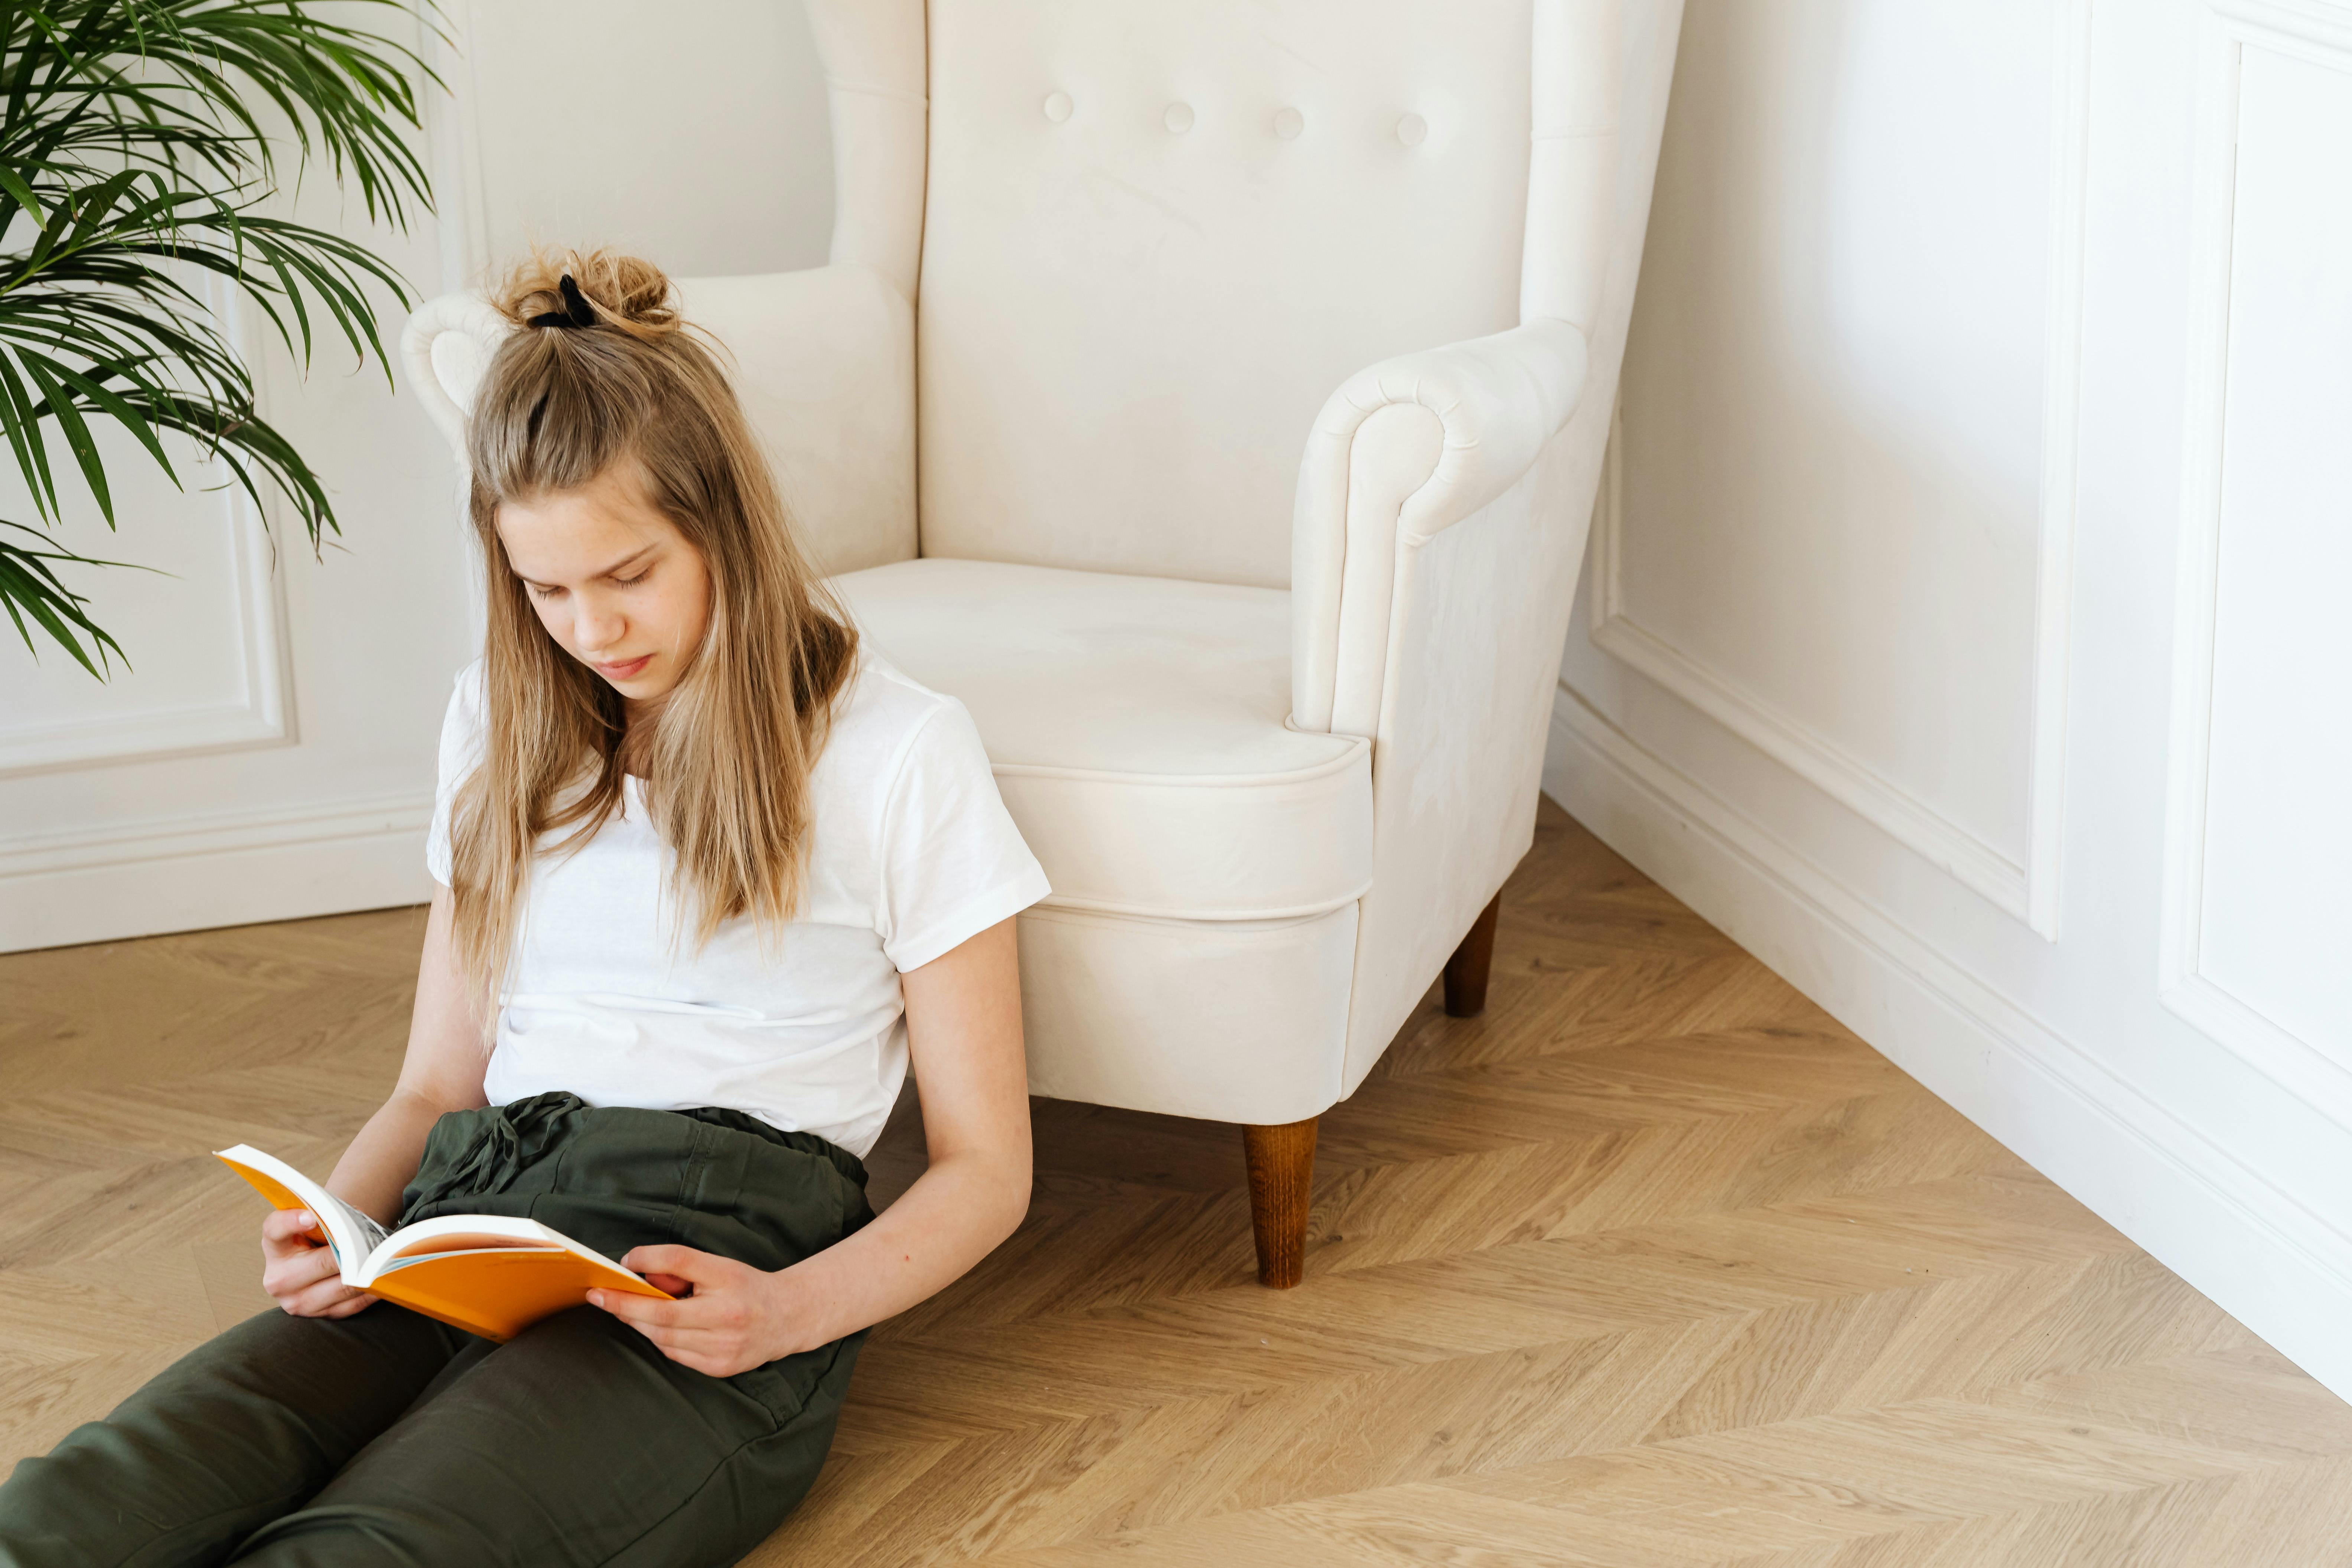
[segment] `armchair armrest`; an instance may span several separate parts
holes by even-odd
[[[842,263],[797,272],[677,280],[677,291],[687,320],[714,338],[753,430],[766,447],[802,542],[821,572],[834,574],[912,558],[916,552],[913,312],[906,296],[870,266]],[[481,375],[511,329],[478,290],[441,296],[420,307],[403,330],[402,353],[414,387],[464,466],[464,425]]]
[[[478,383],[495,349],[511,329],[479,289],[443,295],[425,301],[410,316],[402,332],[400,349],[412,387],[462,463],[465,450],[465,426]]]
[[[1494,501],[1517,482],[1579,405],[1588,365],[1584,335],[1566,321],[1541,319],[1503,332],[1384,361],[1355,374],[1327,401],[1313,427],[1301,466],[1293,524],[1293,722],[1302,729],[1374,734],[1386,667],[1391,600],[1400,556]]]

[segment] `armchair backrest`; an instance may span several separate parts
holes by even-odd
[[[922,552],[1279,586],[1289,581],[1293,496],[1305,439],[1324,400],[1357,369],[1393,354],[1504,330],[1521,320],[1538,23],[1536,0],[929,0],[926,72],[903,68],[919,13],[903,0],[812,3],[833,82],[841,206],[834,254],[889,269],[907,243],[909,209],[872,188],[877,176],[908,177],[906,101],[919,80],[929,92],[915,332]]]

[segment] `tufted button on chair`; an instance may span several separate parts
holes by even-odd
[[[829,266],[802,273],[684,280],[684,306],[733,351],[738,384],[808,541],[872,644],[911,676],[965,702],[1054,894],[1020,919],[1031,1088],[1041,1095],[1244,1124],[1261,1279],[1286,1287],[1300,1279],[1316,1117],[1353,1091],[1442,972],[1449,1012],[1483,1006],[1499,886],[1529,845],[1549,711],[1622,357],[1679,22],[1678,0],[809,0],[830,87],[837,209]],[[501,322],[477,294],[430,301],[404,333],[411,380],[453,441]]]

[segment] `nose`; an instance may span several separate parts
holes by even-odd
[[[577,596],[574,631],[576,645],[583,654],[593,657],[614,647],[625,637],[626,619],[613,606],[592,595],[581,595]]]

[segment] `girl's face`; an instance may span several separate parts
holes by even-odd
[[[499,504],[497,524],[509,565],[524,584],[544,626],[561,647],[594,670],[623,695],[633,716],[674,689],[698,646],[708,624],[710,584],[699,552],[646,500],[634,465],[618,464],[580,489]]]

